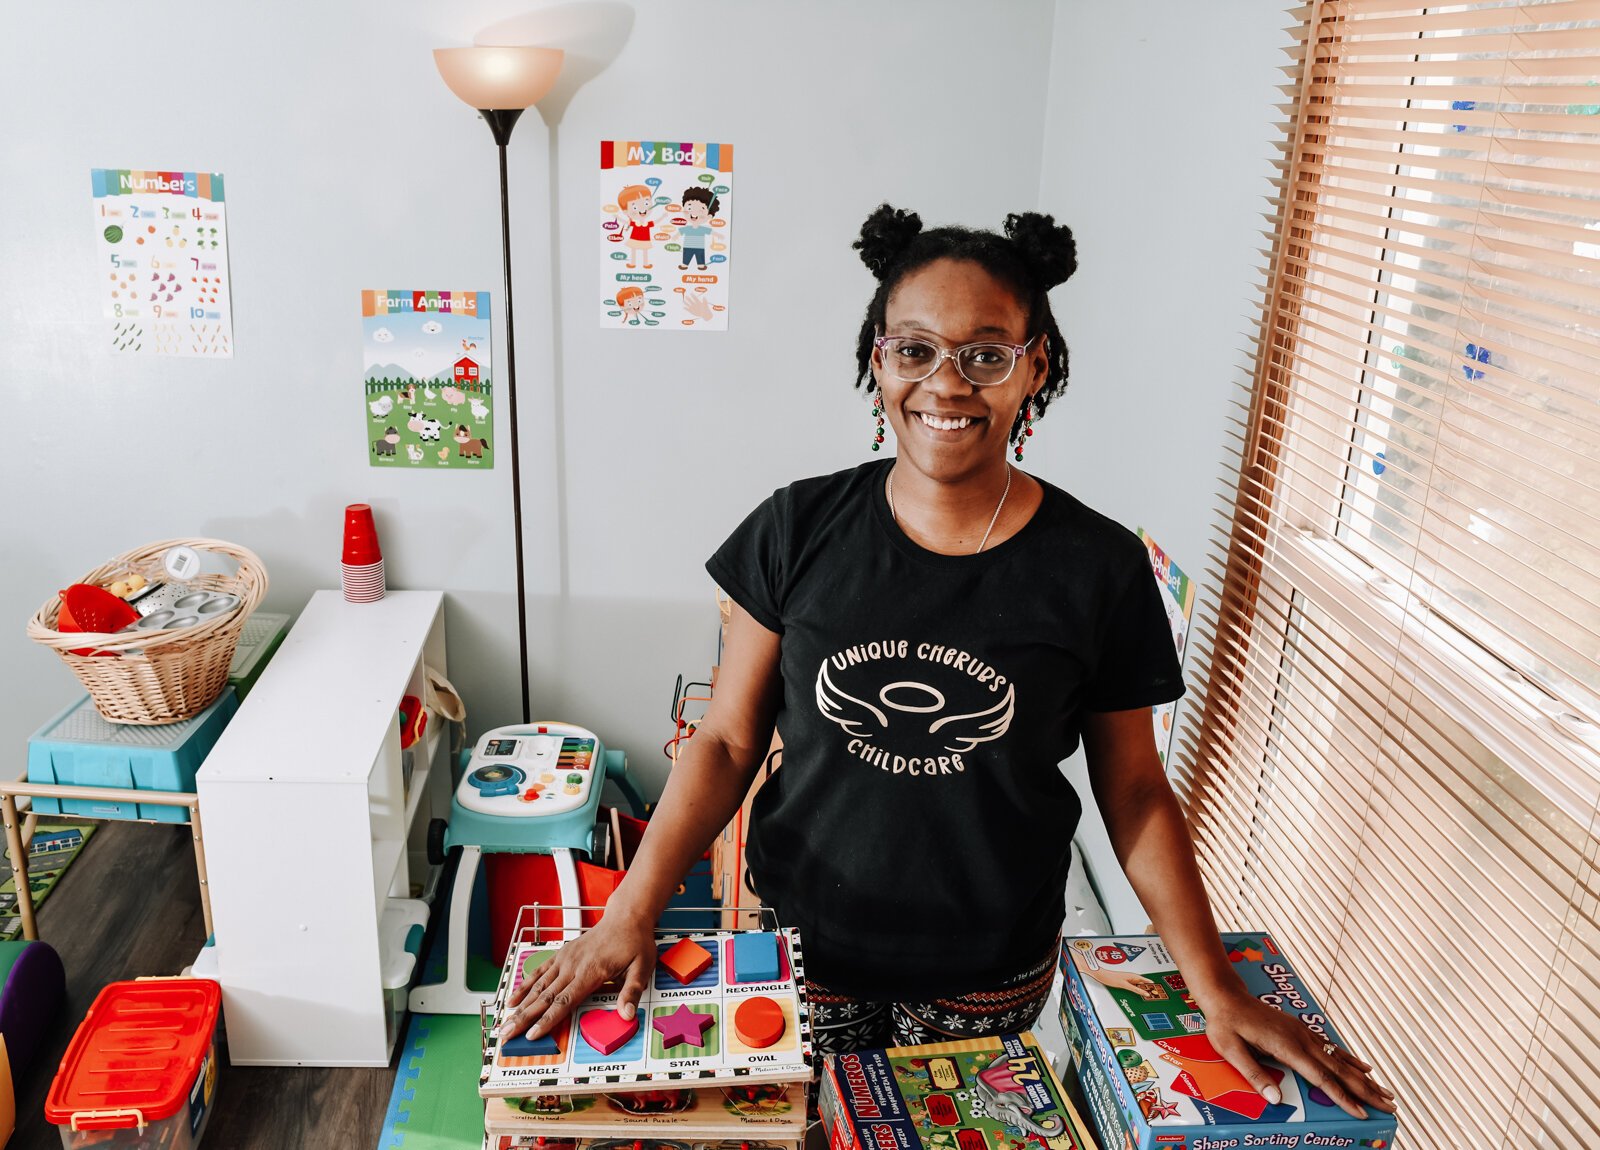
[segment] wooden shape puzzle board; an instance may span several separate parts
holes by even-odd
[[[673,940],[658,943],[658,963],[638,1007],[639,1030],[609,1054],[603,1054],[583,1040],[582,1019],[587,1012],[616,1009],[619,988],[609,985],[582,1002],[553,1034],[558,1050],[553,1054],[517,1057],[503,1054],[498,1040],[486,1052],[479,1092],[486,1097],[640,1089],[742,1083],[807,1080],[811,1077],[812,1055],[802,959],[798,937],[792,929],[775,931],[779,966],[777,980],[741,983],[734,956],[734,931],[689,936],[715,957],[695,979],[684,985],[659,960]],[[756,997],[768,998],[783,1015],[783,1033],[769,1046],[757,1048],[742,1040],[732,1022],[738,1007]],[[562,944],[515,944],[497,993],[495,1015],[502,1016],[508,995]],[[675,1014],[682,1007],[714,1018],[699,1047],[684,1042],[664,1048],[662,1030],[652,1024]]]

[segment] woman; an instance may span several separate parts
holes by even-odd
[[[1181,673],[1143,545],[1128,531],[1016,467],[1034,423],[1066,386],[1067,355],[1046,294],[1076,268],[1071,232],[1037,213],[1008,217],[1004,235],[949,227],[923,232],[918,216],[883,206],[867,220],[856,246],[880,283],[859,334],[857,379],[876,395],[876,452],[885,420],[896,432],[896,457],[778,490],[720,548],[707,567],[734,602],[715,698],[672,775],[641,849],[600,924],[541,968],[501,1031],[539,1037],[604,980],[621,979],[621,1012],[630,1016],[654,964],[654,923],[682,877],[738,807],[777,723],[785,762],[757,797],[747,858],[758,891],[804,941],[815,1045],[825,1052],[1023,1029],[1036,1019],[1050,988],[1078,798],[1057,767],[1083,741],[1095,798],[1126,873],[1181,968],[1215,1046],[1273,1103],[1279,1091],[1252,1051],[1287,1062],[1350,1111],[1394,1105],[1363,1063],[1247,993],[1221,948],[1181,812],[1155,753],[1149,707],[1182,694]]]

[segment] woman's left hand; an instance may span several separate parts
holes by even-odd
[[[1366,1106],[1392,1113],[1396,1106],[1394,1093],[1377,1083],[1371,1076],[1372,1067],[1286,1013],[1269,1006],[1242,990],[1200,1004],[1206,1018],[1206,1035],[1214,1049],[1243,1074],[1257,1091],[1273,1105],[1281,1101],[1281,1090],[1257,1058],[1258,1052],[1290,1067],[1354,1117],[1367,1118]]]

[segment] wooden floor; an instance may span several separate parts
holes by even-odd
[[[192,961],[206,939],[188,827],[108,822],[102,824],[39,911],[39,934],[60,953],[66,970],[67,999],[57,1019],[54,1039],[16,1079],[18,1125],[7,1150],[60,1150],[59,1132],[43,1118],[44,1104],[56,1067],[95,994],[108,982],[145,975],[177,974]],[[223,1057],[216,1105],[201,1146],[214,1150],[281,1150],[288,1147],[334,1147],[375,1150],[394,1078],[395,1069],[233,1067]]]

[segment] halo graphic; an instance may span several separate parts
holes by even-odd
[[[880,691],[878,697],[886,706],[899,711],[911,713],[934,713],[943,709],[946,701],[942,693],[927,685],[910,681],[901,681],[886,685]],[[903,690],[921,693],[934,701],[929,705],[919,706],[897,702],[890,698],[890,692]]]

